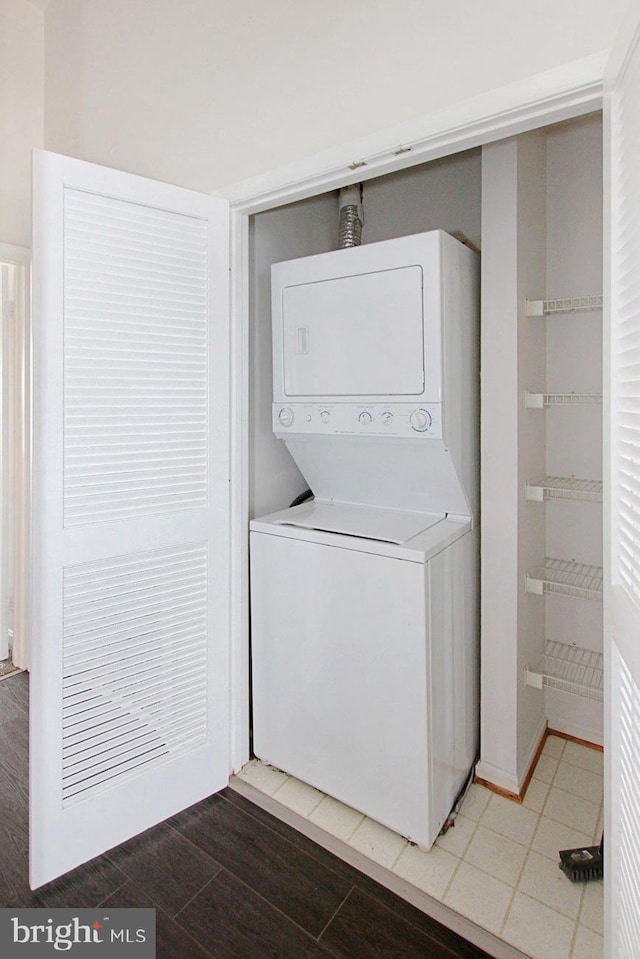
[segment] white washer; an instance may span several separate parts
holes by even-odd
[[[313,503],[276,513],[251,523],[254,752],[261,759],[296,776],[426,848],[431,847],[474,760],[477,746],[477,541],[469,521],[454,522],[441,515]]]

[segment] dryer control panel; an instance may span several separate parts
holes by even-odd
[[[312,404],[273,404],[273,431],[280,436],[297,433],[332,435],[338,434],[398,437],[420,437],[434,439],[442,439],[441,404],[396,403],[388,404],[360,404],[354,403]]]

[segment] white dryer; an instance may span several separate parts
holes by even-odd
[[[429,849],[474,763],[478,732],[477,511],[478,495],[478,257],[441,230],[279,264],[272,268],[274,379],[273,423],[315,494],[315,501],[251,521],[252,645],[254,751],[257,756],[355,808]]]

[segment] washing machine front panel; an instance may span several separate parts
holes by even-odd
[[[292,774],[426,847],[431,845],[439,826],[431,821],[428,734],[428,641],[426,637],[425,566],[357,551],[255,532],[251,533],[252,581],[254,753],[260,758]]]

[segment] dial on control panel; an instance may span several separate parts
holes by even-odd
[[[431,426],[432,418],[428,411],[421,409],[411,411],[409,418],[409,422],[412,429],[418,432],[425,432]]]
[[[372,423],[373,418],[370,412],[366,411],[361,411],[358,416],[358,422],[365,425]]]
[[[284,427],[288,427],[292,425],[294,421],[295,417],[293,410],[287,407],[283,407],[283,408],[279,410],[278,417],[279,423]]]

